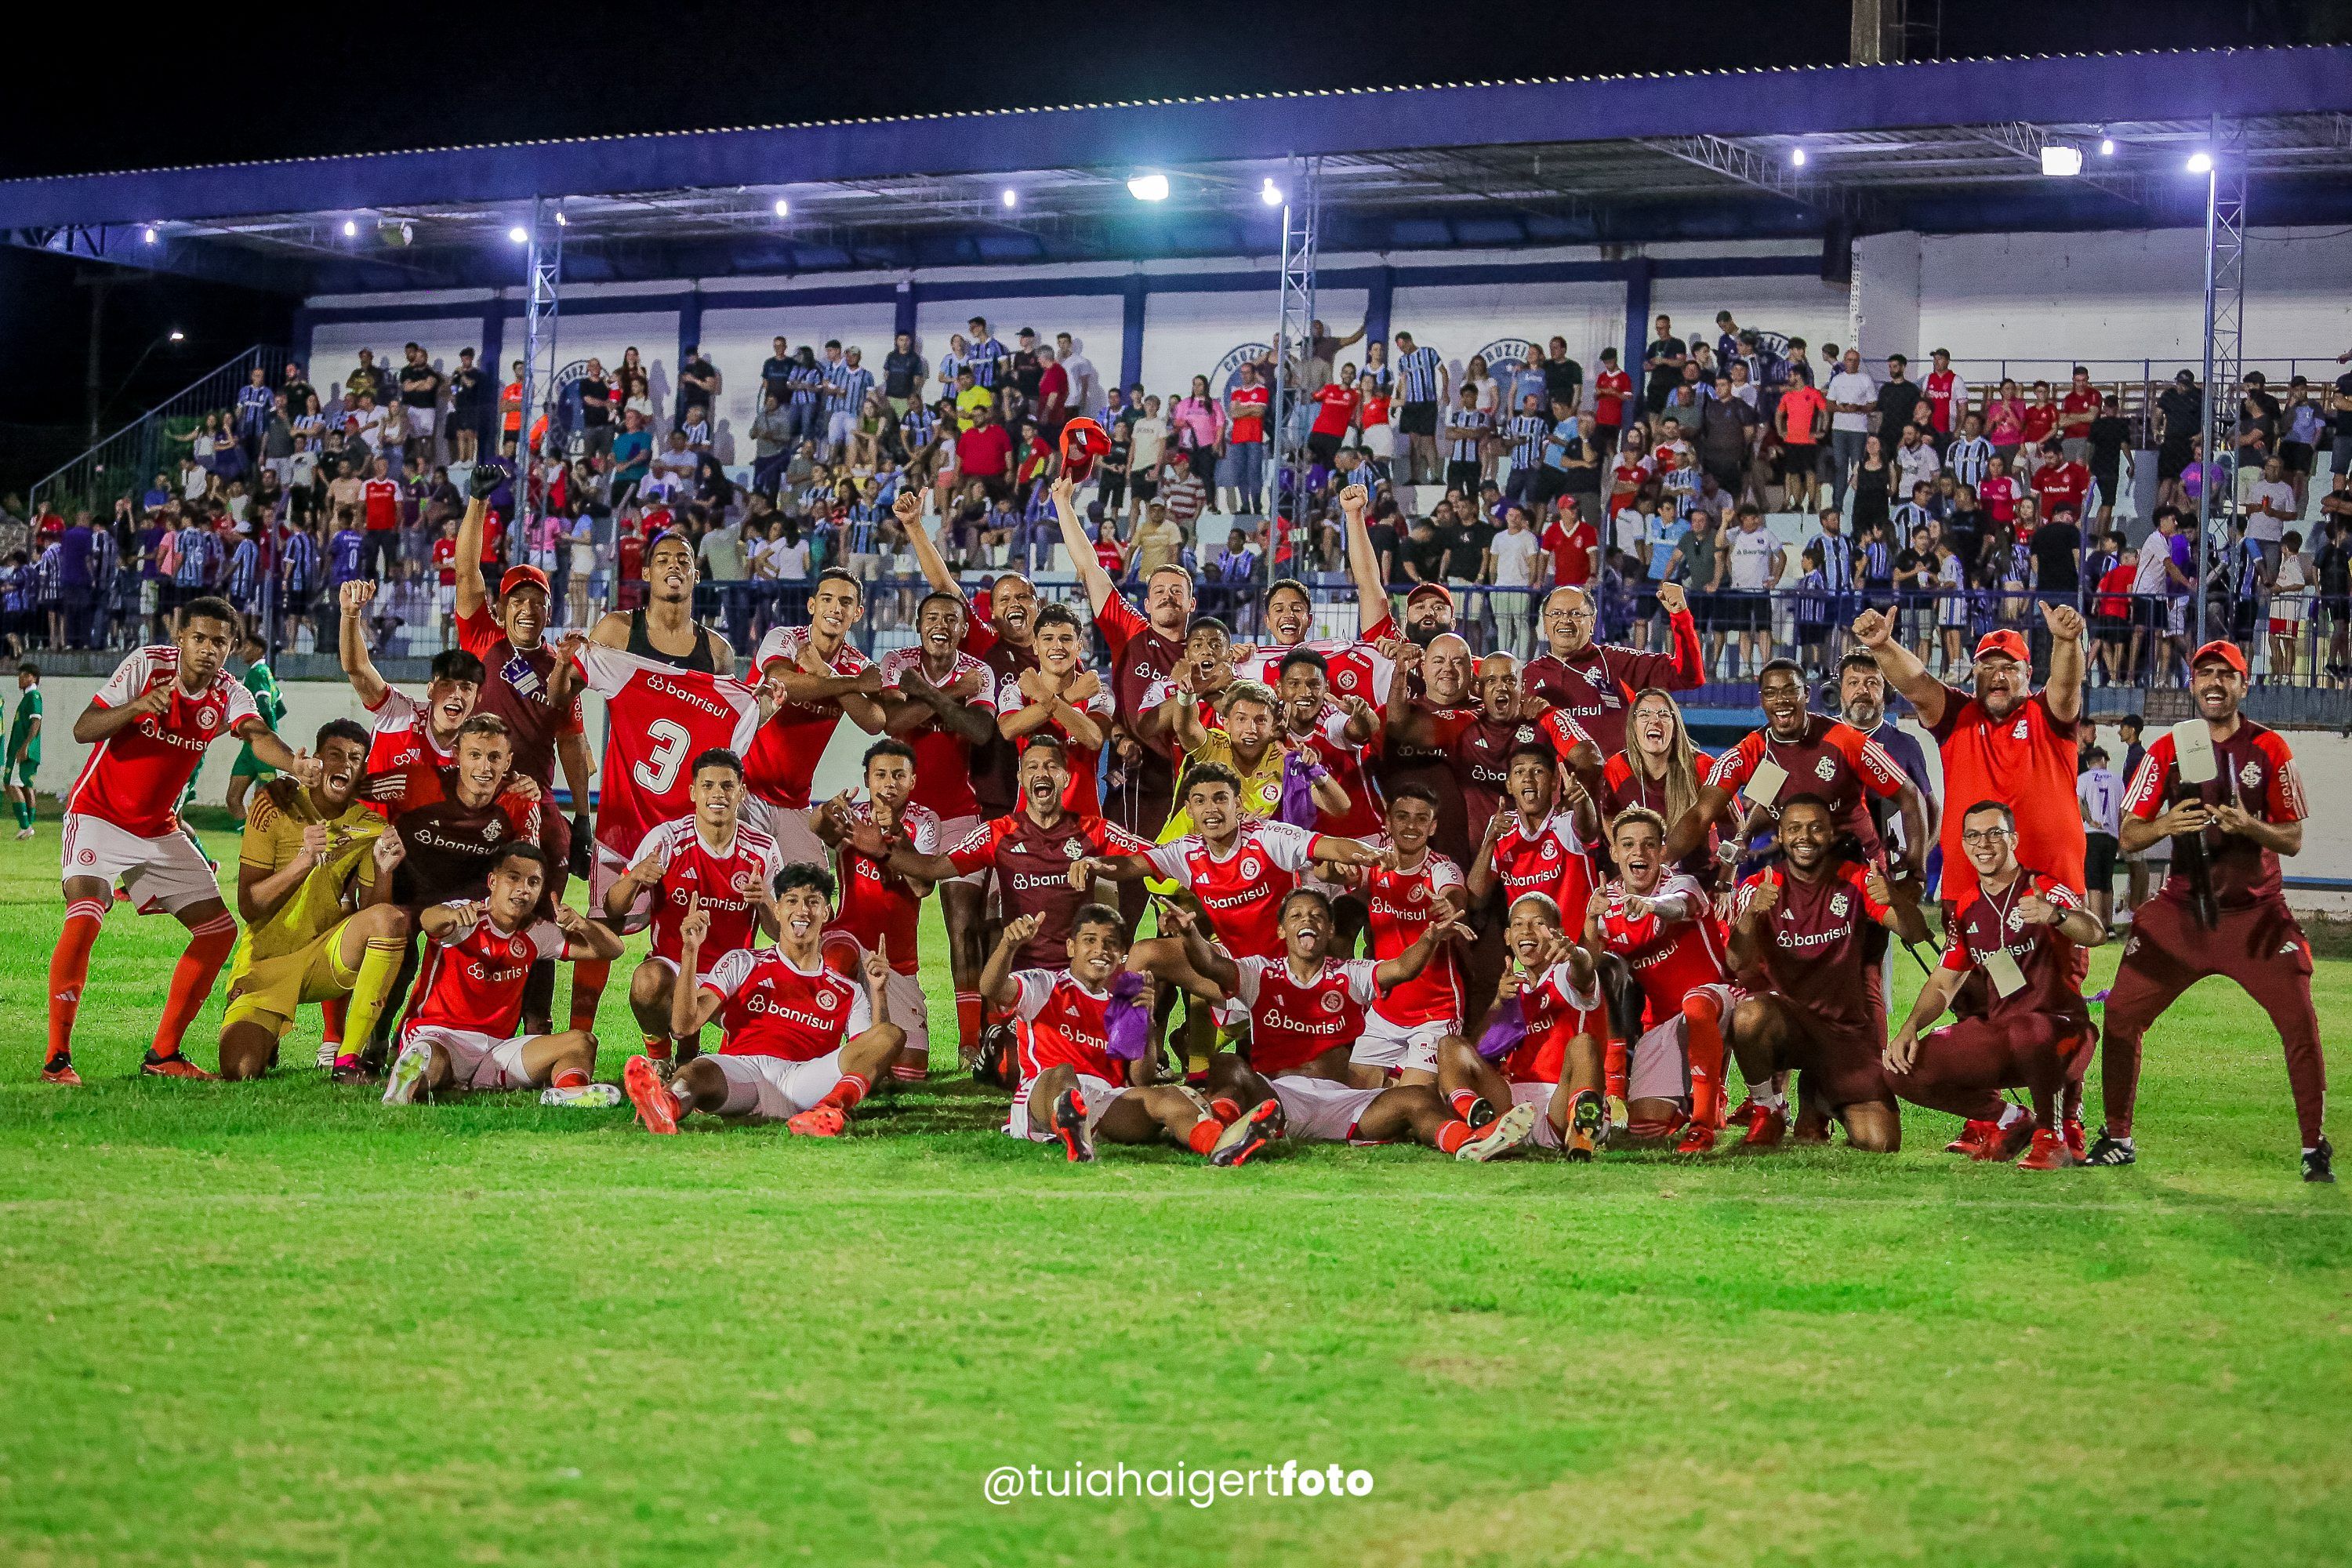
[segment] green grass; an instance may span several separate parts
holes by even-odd
[[[58,927],[54,823],[0,853],[0,1563],[2312,1563],[2352,1558],[2352,1212],[2342,1191],[2302,1186],[2278,1044],[2250,1001],[2209,981],[2152,1035],[2136,1170],[2036,1176],[1940,1156],[1948,1119],[1913,1114],[1898,1157],[1818,1150],[1698,1164],[1654,1155],[1464,1167],[1419,1151],[1310,1149],[1224,1173],[1173,1152],[1115,1152],[1086,1170],[996,1134],[996,1105],[966,1086],[937,1086],[872,1112],[839,1144],[713,1126],[656,1142],[619,1113],[562,1114],[508,1100],[393,1112],[302,1068],[243,1088],[132,1079],[180,934],[172,921],[110,917],[77,1042],[86,1090],[39,1085],[45,959]],[[1369,1499],[984,1502],[982,1479],[997,1465],[1280,1466],[1369,1469]],[[2319,976],[2323,1021],[2352,997],[2352,966],[2331,960]],[[631,1038],[616,985],[604,1014],[609,1041]],[[208,1063],[216,1007],[190,1038]]]

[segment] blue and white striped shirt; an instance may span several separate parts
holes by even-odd
[[[1844,588],[1853,583],[1853,542],[1844,534],[1831,535],[1825,532],[1817,535],[1811,543],[1821,549],[1823,556],[1825,579],[1832,587]]]
[[[190,525],[182,529],[178,535],[180,556],[174,581],[183,587],[210,587],[217,573],[221,552],[218,538],[210,529]]]
[[[316,584],[318,563],[318,548],[315,539],[308,530],[297,529],[287,535],[283,548],[282,563],[284,593],[290,601],[307,601]]]
[[[795,364],[787,382],[791,388],[791,403],[795,405],[806,405],[817,402],[824,391],[827,380],[824,367],[821,364],[814,367]]]
[[[274,407],[274,394],[271,388],[249,384],[240,389],[236,407],[239,433],[249,435],[258,434],[266,426]]]
[[[233,603],[241,609],[253,609],[257,604],[257,592],[261,561],[259,546],[249,537],[239,542],[230,561],[227,580],[227,592]]]
[[[971,346],[968,355],[968,365],[973,371],[976,384],[986,389],[997,386],[1003,363],[1009,356],[1002,342],[992,335]]]
[[[1972,438],[1962,437],[1952,442],[1945,453],[1945,464],[1958,482],[1973,487],[1980,483],[1993,453],[1991,443],[1982,436]]]
[[[1492,423],[1485,411],[1475,408],[1453,408],[1447,412],[1445,427],[1450,462],[1475,462],[1479,459],[1481,440]]]
[[[871,372],[860,366],[852,367],[845,361],[826,366],[827,398],[829,410],[856,416],[862,411],[864,396],[873,388],[875,379]]]
[[[950,350],[940,355],[937,363],[938,380],[941,387],[951,393],[959,374],[970,363],[969,355]]]
[[[929,410],[919,403],[910,402],[907,413],[898,419],[901,441],[910,454],[920,449],[930,441],[936,427],[936,418]]]
[[[878,527],[884,514],[881,506],[860,500],[848,510],[844,533],[844,552],[849,554],[869,554],[877,552]]]
[[[1546,442],[1544,438],[1550,429],[1550,421],[1541,414],[1520,413],[1512,416],[1507,431],[1514,442],[1511,458],[1514,471],[1534,468],[1542,462]]]
[[[1400,390],[1397,400],[1407,404],[1435,402],[1439,396],[1440,357],[1434,349],[1424,345],[1399,357],[1394,366]]]

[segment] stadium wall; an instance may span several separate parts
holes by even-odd
[[[1711,331],[1716,310],[1729,308],[1742,324],[1843,344],[1860,340],[1870,358],[1948,347],[1973,380],[1999,373],[2060,375],[2072,360],[2101,361],[2101,379],[2128,377],[2144,359],[2157,378],[2197,358],[2201,330],[2201,233],[2176,229],[2082,234],[1877,235],[1856,243],[1853,283],[1822,280],[1817,248],[1799,242],[1340,255],[1322,258],[1319,312],[1334,330],[1408,328],[1458,366],[1481,347],[1536,331],[1560,335],[1589,370],[1605,345],[1636,356],[1655,312],[1669,312],[1682,332]],[[1140,379],[1163,396],[1272,334],[1274,276],[1269,259],[693,279],[566,287],[558,325],[558,364],[598,355],[610,366],[634,343],[648,362],[656,405],[667,415],[682,347],[698,340],[725,376],[718,421],[732,437],[753,417],[757,371],[778,331],[795,345],[835,338],[862,346],[875,369],[902,325],[933,360],[972,314],[985,315],[1006,342],[1020,326],[1074,332],[1106,384]],[[297,320],[297,343],[330,391],[363,345],[386,359],[413,339],[446,368],[463,346],[494,351],[501,366],[520,353],[520,289],[313,297]],[[2352,342],[2352,251],[2333,230],[2254,230],[2248,266],[2247,358],[2265,363],[2301,358],[2311,374]]]

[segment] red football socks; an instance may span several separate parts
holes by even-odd
[[[1219,1097],[1210,1101],[1210,1110],[1212,1115],[1220,1124],[1228,1125],[1239,1120],[1243,1113],[1242,1107],[1235,1101],[1226,1097]]]
[[[835,1106],[845,1111],[856,1107],[870,1089],[870,1082],[865,1076],[854,1073],[845,1073],[818,1103]]]
[[[1185,1139],[1192,1152],[1206,1156],[1212,1152],[1224,1129],[1223,1124],[1210,1117],[1205,1117],[1195,1122]]]
[[[587,1072],[578,1068],[560,1069],[551,1079],[551,1087],[558,1089],[567,1089],[585,1087],[592,1081]]]
[[[175,966],[152,1048],[160,1058],[178,1054],[186,1030],[211,993],[219,973],[234,948],[236,937],[236,921],[225,909],[220,914],[190,930],[190,942]]]
[[[1622,1102],[1628,1098],[1628,1081],[1629,1046],[1627,1042],[1612,1038],[1604,1048],[1604,1086],[1606,1094],[1612,1100]]]
[[[87,977],[90,954],[109,906],[103,900],[79,900],[68,904],[63,931],[50,959],[48,973],[48,1041],[46,1059],[52,1061],[68,1052],[76,1016]]]
[[[960,1060],[969,1061],[977,1054],[983,1024],[982,999],[977,992],[957,991],[954,994],[958,1020]]]
[[[322,1044],[338,1048],[336,1054],[340,1056],[340,1047],[345,1037],[345,1026],[349,1003],[348,997],[330,997],[320,1003],[322,1018]]]
[[[572,1030],[593,1031],[604,991],[608,982],[611,966],[610,963],[590,960],[573,963],[573,980],[569,1026]]]
[[[1695,994],[1684,998],[1683,1008],[1688,1040],[1688,1060],[1694,1121],[1711,1126],[1720,1126],[1723,1110],[1721,1100],[1727,1048],[1719,1027],[1720,1005],[1713,995]]]
[[[656,1061],[667,1061],[672,1058],[673,1051],[671,1039],[666,1036],[644,1035],[641,1038],[642,1051],[651,1059]]]
[[[1469,1110],[1482,1098],[1476,1090],[1466,1088],[1453,1090],[1448,1098],[1452,1108],[1456,1115],[1466,1120]]]
[[[1458,1151],[1475,1136],[1474,1131],[1465,1121],[1453,1120],[1442,1125],[1436,1135],[1435,1146],[1439,1152],[1451,1154]]]

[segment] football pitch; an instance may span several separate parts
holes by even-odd
[[[1419,1150],[1292,1149],[1229,1173],[1176,1151],[1111,1149],[1090,1169],[998,1134],[998,1100],[950,1077],[870,1106],[842,1142],[708,1123],[655,1141],[621,1110],[564,1113],[520,1097],[392,1110],[310,1068],[316,1025],[289,1041],[288,1067],[257,1086],[133,1078],[183,933],[173,921],[110,916],[77,1033],[81,1091],[40,1085],[46,959],[58,927],[55,820],[32,843],[0,843],[0,1563],[2315,1563],[2352,1559],[2352,1198],[2296,1180],[2294,1128],[2276,1037],[2243,995],[2207,981],[2151,1035],[2136,1169],[2034,1175],[1939,1154],[1951,1119],[1912,1110],[1897,1157],[1816,1149],[1698,1162],[1655,1154],[1461,1165]],[[605,998],[603,1078],[634,1047],[622,967]],[[2352,961],[2325,960],[2316,984],[2324,1032],[2352,997]],[[1369,1493],[1307,1496],[1297,1474],[1336,1466]],[[929,975],[946,1072],[954,1015],[940,963]],[[213,1063],[218,997],[189,1037],[194,1059]],[[1041,1491],[1083,1494],[984,1498],[1002,1467]]]

